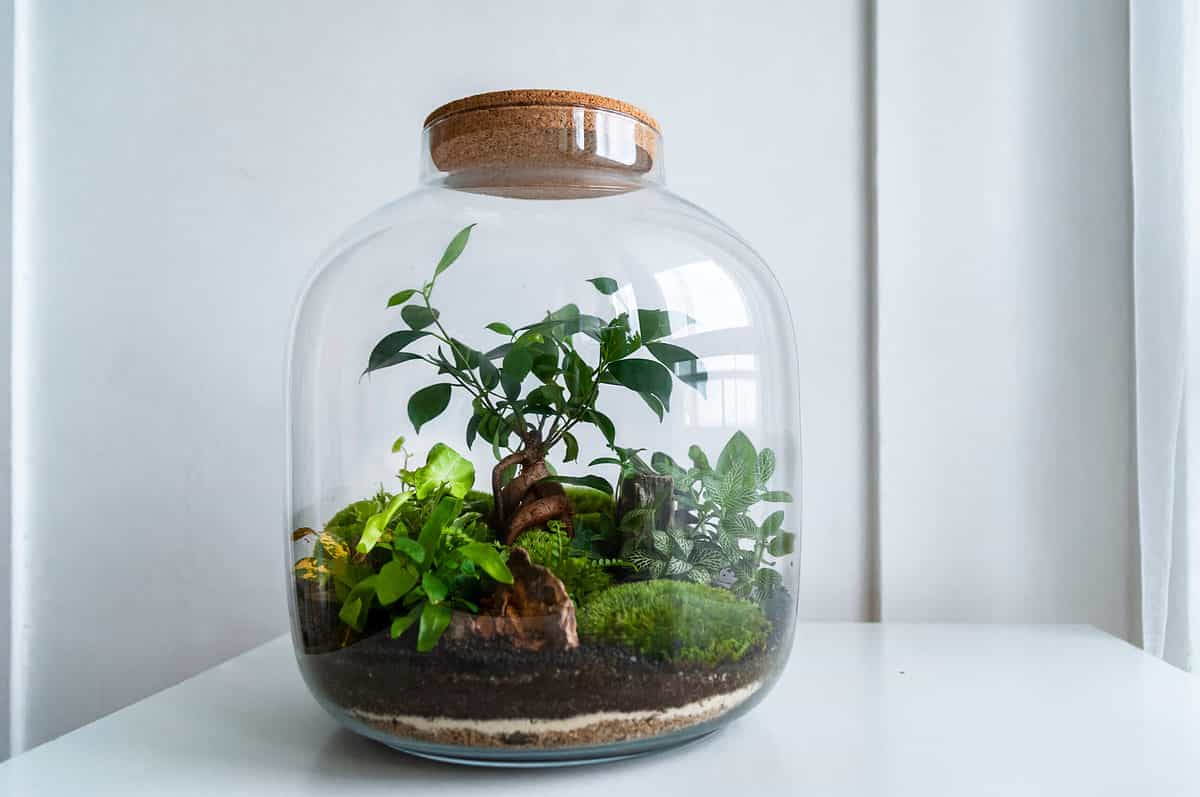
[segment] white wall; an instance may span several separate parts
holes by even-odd
[[[991,3],[945,0],[891,0],[878,6],[878,289],[881,587],[883,619],[1088,622],[1130,639],[1137,638],[1137,556],[1132,424],[1133,415],[1127,10],[1119,0],[1025,0]]]
[[[341,228],[414,182],[418,128],[426,112],[446,99],[487,89],[529,86],[583,87],[647,106],[666,127],[668,182],[736,227],[774,264],[797,316],[805,389],[804,617],[857,620],[868,616],[867,342],[862,8],[859,3],[613,3],[591,5],[269,1],[239,4],[62,1],[20,4],[28,58],[18,84],[30,100],[24,133],[31,146],[22,193],[19,358],[25,369],[13,421],[19,425],[14,530],[14,730],[17,749],[38,743],[190,675],[285,630],[280,509],[282,482],[282,352],[293,299],[310,264]]]

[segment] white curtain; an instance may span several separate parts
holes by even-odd
[[[1200,237],[1200,59],[1197,35],[1200,0],[1132,0],[1130,8],[1130,79],[1133,192],[1137,465],[1141,554],[1143,643],[1146,650],[1186,669],[1200,668],[1200,491]]]

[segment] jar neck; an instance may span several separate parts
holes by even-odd
[[[652,126],[623,113],[590,107],[548,105],[514,105],[463,110],[435,120],[424,128],[422,138],[421,181],[426,184],[437,184],[448,188],[518,198],[580,198],[624,193],[663,183],[662,135]]]

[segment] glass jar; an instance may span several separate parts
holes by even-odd
[[[664,188],[660,128],[646,113],[616,100],[576,92],[508,90],[457,100],[433,112],[423,130],[421,186],[354,225],[316,269],[295,315],[289,358],[288,584],[294,641],[301,672],[317,700],[347,727],[409,753],[459,761],[528,765],[612,759],[676,745],[710,733],[751,709],[771,689],[790,650],[799,574],[799,408],[794,334],[786,301],[763,261],[725,224]]]

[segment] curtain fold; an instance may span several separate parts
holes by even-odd
[[[1200,636],[1200,454],[1200,289],[1197,245],[1200,240],[1200,173],[1196,154],[1198,97],[1197,19],[1200,15],[1200,0],[1132,0],[1130,6],[1130,93],[1133,194],[1133,264],[1137,458],[1143,644],[1146,650],[1186,669],[1194,669]]]

